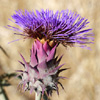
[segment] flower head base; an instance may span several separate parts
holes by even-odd
[[[21,56],[23,60],[24,63],[20,62],[24,67],[25,70],[24,71],[20,70],[17,71],[21,72],[21,74],[22,80],[20,84],[21,86],[23,83],[23,88],[24,90],[28,90],[29,89],[32,94],[33,89],[34,90],[37,92],[42,92],[43,95],[45,91],[46,93],[47,91],[48,96],[50,94],[52,94],[52,90],[56,90],[58,94],[58,85],[59,83],[62,87],[62,85],[59,81],[59,79],[64,78],[66,77],[63,77],[59,76],[59,73],[67,69],[59,69],[65,64],[63,64],[59,66],[58,65],[62,57],[62,56],[57,60],[58,57],[55,58],[55,56],[56,46],[51,49],[47,42],[46,41],[43,45],[40,41],[36,40],[34,43],[33,47],[31,51],[31,59],[29,63],[27,63],[22,55]]]
[[[30,12],[27,11],[27,10],[24,12],[20,11],[16,11],[16,14],[12,15],[12,18],[16,21],[13,21],[23,29],[21,30],[19,29],[8,25],[8,27],[14,29],[15,31],[19,31],[23,33],[24,34],[19,34],[26,37],[24,38],[30,37],[36,39],[44,39],[49,41],[53,41],[56,45],[57,42],[58,44],[61,43],[65,46],[69,45],[69,44],[73,45],[74,44],[79,44],[79,46],[84,47],[85,47],[85,44],[92,43],[93,39],[94,38],[90,37],[94,35],[91,32],[92,29],[86,27],[89,22],[88,23],[87,19],[83,18],[78,14],[70,11],[68,10],[63,10],[60,12],[58,11],[54,13],[53,12],[52,10],[43,10],[43,9],[39,12],[40,11],[36,10],[36,14],[34,11]]]

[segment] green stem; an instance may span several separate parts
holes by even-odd
[[[35,95],[35,100],[41,100],[42,94],[41,92],[39,93],[36,92]]]
[[[3,98],[2,100],[9,100],[9,99],[4,89],[3,89],[3,87],[0,86],[0,97]],[[1,100],[1,99],[0,100]]]
[[[50,100],[46,94],[47,93],[44,93],[43,98],[45,100]]]

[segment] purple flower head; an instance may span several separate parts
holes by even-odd
[[[76,44],[81,47],[85,47],[87,43],[92,43],[93,39],[93,33],[91,33],[91,30],[93,29],[88,28],[88,20],[82,17],[78,14],[68,10],[62,10],[61,12],[57,11],[55,13],[51,10],[43,10],[43,9],[40,11],[36,10],[36,12],[32,11],[30,12],[26,10],[25,11],[25,12],[18,10],[20,11],[16,11],[16,13],[12,15],[13,20],[14,18],[14,23],[15,23],[22,28],[21,29],[13,27],[9,25],[7,26],[10,28],[16,31],[18,31],[22,33],[18,35],[26,36],[24,37],[26,38],[30,37],[36,39],[40,39],[40,40],[44,38],[46,40],[52,41],[56,44],[57,43],[62,43],[64,46]]]
[[[56,45],[51,49],[48,43],[47,44],[47,40],[43,45],[40,41],[36,40],[34,43],[33,48],[32,46],[30,61],[28,64],[22,55],[21,54],[22,61],[23,59],[23,63],[19,61],[24,67],[24,70],[19,70],[17,71],[22,73],[21,74],[22,80],[19,86],[23,86],[21,87],[25,90],[30,90],[31,94],[34,90],[35,91],[38,93],[42,92],[43,95],[45,91],[48,95],[51,95],[53,90],[57,91],[57,93],[59,93],[58,90],[58,85],[59,83],[62,87],[63,88],[62,84],[59,81],[59,79],[62,79],[66,77],[59,76],[59,73],[67,69],[59,69],[65,64],[63,64],[59,66],[58,66],[62,57],[62,55],[58,60],[58,56],[56,57],[55,58]]]

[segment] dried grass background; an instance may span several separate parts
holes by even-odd
[[[23,54],[25,58],[26,58],[28,62],[29,60],[30,49],[32,44],[32,40],[23,41],[23,40],[9,44],[7,43],[21,37],[13,35],[14,32],[3,27],[9,24],[15,26],[17,26],[15,24],[8,20],[14,12],[16,10],[20,9],[25,10],[23,9],[33,10],[37,9],[39,10],[42,8],[47,9],[51,9],[55,11],[58,10],[69,9],[78,13],[82,16],[87,18],[90,22],[90,27],[92,27],[95,35],[95,40],[93,45],[91,44],[90,46],[92,50],[88,50],[74,47],[74,48],[67,47],[69,48],[64,48],[61,44],[60,46],[57,50],[57,54],[61,55],[64,54],[64,56],[61,62],[61,63],[65,63],[66,61],[66,65],[63,67],[68,67],[72,68],[68,70],[61,74],[64,76],[66,76],[70,79],[66,80],[61,80],[65,88],[65,91],[60,88],[59,91],[60,91],[60,95],[58,96],[54,91],[52,98],[51,96],[51,100],[94,100],[100,100],[100,1],[98,0],[0,0],[0,46],[2,46],[6,51],[9,57],[8,57],[3,53],[1,49],[0,50],[0,74],[13,72],[18,69],[21,69],[22,67],[18,62],[18,60],[22,60],[19,55],[19,53]],[[17,90],[17,86],[19,82],[17,78],[14,78],[9,81],[12,83],[12,86],[6,87],[5,89],[8,95],[9,99],[10,100],[34,100],[34,92],[31,96],[28,92],[22,93]],[[0,98],[0,100],[4,100],[2,99]]]

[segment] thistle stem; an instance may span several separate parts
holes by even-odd
[[[4,89],[2,89],[4,88],[0,86],[0,100],[9,100],[9,99]]]
[[[46,94],[47,93],[44,93],[43,98],[45,100],[50,100]]]
[[[35,95],[35,100],[41,100],[42,94],[41,92],[39,93],[36,92]]]

